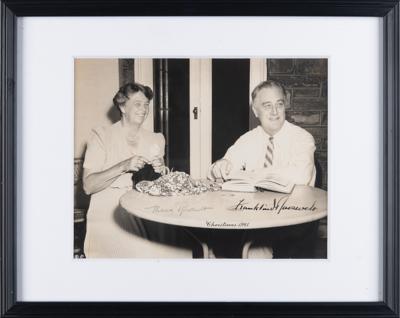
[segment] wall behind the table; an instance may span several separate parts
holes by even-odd
[[[82,158],[84,154],[86,143],[90,135],[91,129],[98,126],[111,124],[111,118],[107,115],[112,106],[112,99],[119,87],[119,78],[118,59],[75,59],[75,90],[74,94],[75,112],[74,124],[75,122],[75,158]]]

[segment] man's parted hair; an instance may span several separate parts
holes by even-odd
[[[277,88],[281,89],[285,100],[287,99],[287,92],[285,87],[280,83],[276,81],[271,80],[267,80],[260,83],[254,88],[251,94],[252,105],[258,93],[261,89],[268,88]]]

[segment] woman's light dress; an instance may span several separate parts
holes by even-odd
[[[185,239],[181,229],[172,229],[159,224],[151,224],[133,216],[119,206],[119,198],[132,188],[132,173],[125,173],[120,176],[107,188],[91,195],[90,205],[87,215],[87,228],[84,249],[87,258],[192,258],[192,251],[188,246],[189,242],[181,242]],[[157,156],[163,156],[165,143],[163,135],[140,129],[139,133],[130,141],[124,137],[122,123],[120,121],[109,127],[95,129],[88,144],[83,167],[91,172],[99,172],[105,170],[126,159],[130,158],[134,155],[140,155],[150,160]],[[167,244],[163,242],[179,242],[186,247],[179,247],[175,244]]]

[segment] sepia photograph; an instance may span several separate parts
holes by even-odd
[[[74,65],[74,258],[162,258],[251,259],[326,259],[328,255],[328,219],[327,202],[328,180],[328,58],[138,58],[75,58]]]

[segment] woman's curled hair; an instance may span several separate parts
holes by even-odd
[[[129,96],[138,92],[142,92],[149,101],[153,98],[153,92],[151,88],[147,86],[137,83],[127,83],[121,87],[113,99],[113,103],[119,110],[119,107],[124,105],[129,98]]]

